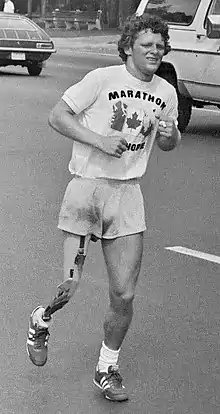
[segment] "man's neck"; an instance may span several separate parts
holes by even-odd
[[[149,74],[143,73],[136,68],[132,62],[127,61],[125,65],[128,72],[134,77],[139,80],[146,82],[151,82],[153,78],[154,74]]]

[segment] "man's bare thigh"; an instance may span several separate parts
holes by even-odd
[[[134,292],[140,271],[142,259],[143,249],[143,232],[139,233],[121,237],[114,239],[102,239],[102,244],[103,252],[107,268],[109,279],[109,284],[110,288],[119,293],[125,292],[130,293]]]

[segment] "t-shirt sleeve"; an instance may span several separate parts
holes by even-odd
[[[178,120],[177,122],[178,116],[178,99],[176,91],[174,87],[173,86],[170,90],[169,96],[167,100],[166,106],[163,110],[161,115],[165,116],[166,117],[171,117],[175,120],[177,125],[178,125]]]
[[[81,113],[84,110],[94,103],[97,98],[98,94],[99,94],[101,77],[98,69],[88,73],[82,80],[69,88],[65,92],[62,97],[62,98],[73,111],[77,114]]]

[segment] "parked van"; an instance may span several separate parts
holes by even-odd
[[[170,41],[172,50],[165,58],[158,71],[158,75],[164,78],[176,87],[179,99],[179,128],[183,132],[189,123],[193,106],[201,108],[205,105],[214,105],[220,108],[220,0],[141,0],[136,12],[137,15],[141,15],[145,12],[158,15],[169,23],[170,32]]]

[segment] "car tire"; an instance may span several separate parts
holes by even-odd
[[[191,116],[192,112],[192,100],[184,95],[178,94],[178,114],[179,112],[178,119],[178,128],[181,133],[184,132],[190,121]]]
[[[27,66],[27,68],[28,72],[30,76],[39,76],[42,70],[42,65],[38,63],[34,63]]]

